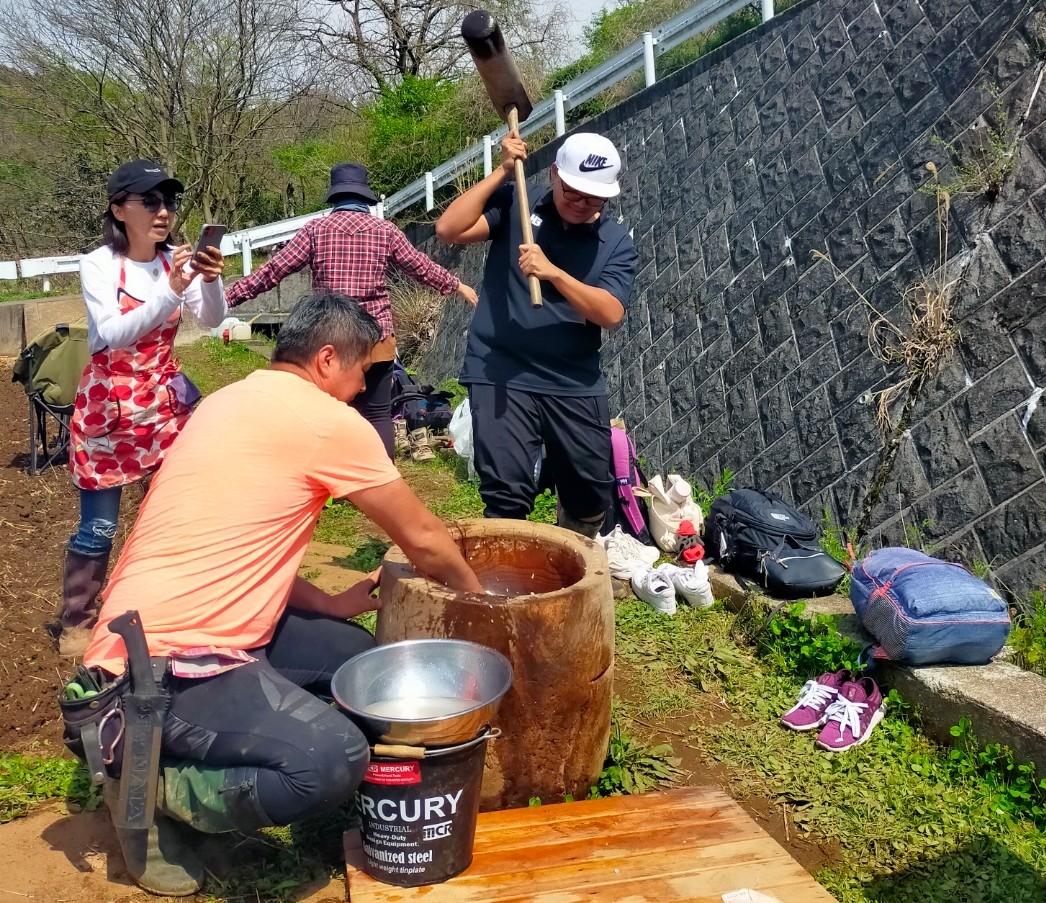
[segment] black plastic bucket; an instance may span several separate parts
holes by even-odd
[[[500,733],[486,729],[471,741],[452,746],[426,749],[423,757],[405,758],[374,754],[358,792],[365,873],[384,883],[406,887],[439,883],[465,870],[471,864],[487,741]]]

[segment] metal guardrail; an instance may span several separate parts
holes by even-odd
[[[581,105],[634,73],[641,67],[645,70],[647,88],[655,83],[654,59],[713,26],[726,17],[751,4],[752,0],[705,0],[679,14],[653,31],[647,33],[601,65],[580,75],[555,92],[554,96],[538,103],[526,121],[520,124],[520,134],[525,136],[555,122],[557,136],[565,133],[565,112]],[[507,134],[507,125],[497,130],[385,199],[385,210],[391,216],[425,199],[427,211],[433,208],[433,189],[445,186],[464,172],[483,162],[485,175],[491,171],[491,147]],[[764,22],[772,17],[774,0],[762,0]]]
[[[554,122],[557,136],[565,133],[565,114],[643,68],[647,88],[656,82],[655,58],[714,26],[728,16],[751,4],[754,0],[703,0],[642,37],[599,66],[578,76],[536,105],[527,120],[520,124],[520,133],[525,137]],[[491,172],[493,147],[507,134],[507,126],[503,126],[417,179],[372,208],[377,216],[393,215],[425,200],[427,211],[434,208],[434,192],[482,163],[485,175]],[[303,224],[316,217],[327,215],[330,210],[317,212],[226,234],[221,243],[222,254],[241,253],[245,275],[252,270],[252,250],[288,241]],[[79,256],[27,259],[19,262],[21,277],[44,276],[44,289],[50,288],[46,276],[59,273],[78,272]],[[14,262],[0,261],[0,279],[15,279]],[[764,23],[774,16],[774,0],[760,0]]]

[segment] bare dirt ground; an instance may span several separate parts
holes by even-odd
[[[50,468],[38,477],[29,477],[25,470],[28,452],[28,404],[21,385],[9,381],[12,361],[0,359],[0,748],[11,752],[52,751],[60,745],[60,720],[55,702],[63,673],[69,665],[59,657],[45,625],[52,620],[60,596],[64,549],[78,518],[78,497],[65,468]],[[135,515],[142,491],[133,486],[124,492],[116,551],[120,548]],[[41,750],[43,744],[50,744],[51,750]]]
[[[0,751],[64,755],[56,697],[69,664],[59,657],[46,627],[60,597],[63,550],[77,519],[77,498],[66,469],[52,469],[35,478],[25,473],[27,450],[27,403],[21,387],[0,377],[0,542],[4,551],[0,564]],[[0,903],[19,900],[100,903],[136,903],[157,899],[138,890],[126,875],[106,811],[72,814],[60,803],[53,803],[0,827]],[[650,726],[650,738],[671,742],[692,785],[712,785],[731,790],[728,770],[704,761],[686,741],[686,725],[696,719],[730,717],[710,704],[709,710]],[[741,805],[811,873],[839,856],[835,847],[803,840],[780,810],[763,798],[742,799]],[[352,553],[347,547],[313,542],[301,570],[320,586],[333,592],[342,589],[359,576],[337,561]],[[216,874],[250,856],[249,841],[227,837],[216,841],[214,857],[203,857]],[[294,899],[307,903],[330,903],[347,899],[342,878],[322,879],[297,891]],[[141,491],[133,487],[125,492],[115,552],[121,547],[141,499]],[[627,694],[629,681],[643,678],[620,669],[618,694]],[[0,374],[9,373],[11,361],[0,360]]]

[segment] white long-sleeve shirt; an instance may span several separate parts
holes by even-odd
[[[80,271],[81,285],[87,309],[89,350],[93,354],[107,347],[115,349],[125,348],[161,324],[182,304],[191,310],[205,327],[216,327],[225,319],[228,313],[221,277],[208,284],[200,277],[194,278],[182,296],[170,290],[167,272],[158,256],[148,264],[125,259],[125,291],[143,303],[139,307],[122,314],[116,295],[120,284],[120,256],[114,254],[108,246],[102,246],[81,259]],[[168,251],[164,255],[171,266],[171,255]]]

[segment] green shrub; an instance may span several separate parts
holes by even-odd
[[[1027,603],[1019,604],[1014,619],[1014,624],[1009,639],[1009,644],[1014,650],[1013,663],[1026,670],[1046,675],[1046,585],[1042,589],[1031,592]]]
[[[973,731],[970,719],[964,717],[949,730],[956,743],[947,753],[947,762],[955,780],[964,781],[975,779],[993,798],[993,806],[998,811],[1007,813],[1016,819],[1027,818],[1041,827],[1046,825],[1046,780],[1036,780],[1034,764],[1017,762],[1010,748],[1000,744],[988,744],[981,747]]]
[[[556,513],[557,496],[547,488],[535,498],[533,510],[527,516],[527,520],[534,522],[550,524],[555,524],[557,520]]]
[[[614,719],[606,762],[597,782],[591,789],[589,798],[637,794],[643,793],[673,783],[682,776],[678,766],[680,760],[671,756],[672,748],[667,744],[645,746],[621,730],[620,724]]]
[[[820,542],[822,550],[842,564],[847,568],[847,573],[837,588],[836,592],[845,596],[849,596],[850,586],[850,575],[849,571],[853,559],[859,559],[863,554],[863,550],[857,540],[855,528],[846,528],[834,522],[828,509],[824,509],[822,516]],[[851,549],[854,553],[851,559]]]
[[[771,660],[779,670],[805,680],[842,668],[856,669],[861,649],[855,642],[839,634],[833,618],[824,615],[808,618],[803,615],[805,603],[797,602],[784,607],[783,612],[770,617],[754,637],[758,653]]]
[[[728,468],[724,467],[721,473],[716,479],[710,490],[695,484],[693,488],[693,497],[701,508],[704,515],[708,516],[712,502],[731,491],[735,473]]]

